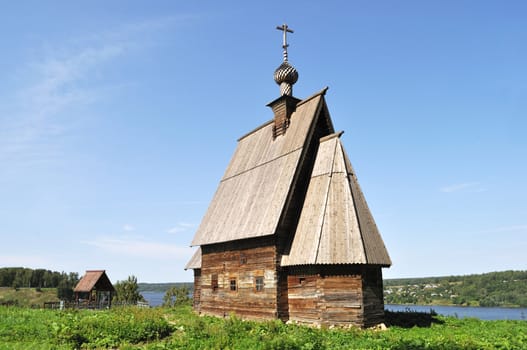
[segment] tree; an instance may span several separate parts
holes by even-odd
[[[171,287],[165,294],[163,298],[163,306],[167,307],[171,307],[183,305],[190,305],[192,300],[189,295],[191,290],[185,285],[180,287]]]
[[[114,302],[118,302],[128,304],[135,304],[139,301],[145,301],[144,297],[139,293],[138,289],[138,285],[137,278],[133,275],[128,277],[127,281],[118,281],[115,285],[116,295],[114,298]]]

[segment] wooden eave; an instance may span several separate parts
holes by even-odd
[[[324,264],[365,264],[385,266],[391,266],[391,261],[370,211],[365,200],[351,165],[339,138],[342,133],[337,133],[321,139],[309,185],[298,224],[289,253],[282,256],[281,265],[286,266]]]
[[[184,269],[186,270],[191,269],[201,269],[202,253],[201,247],[198,247],[193,255],[187,264]]]

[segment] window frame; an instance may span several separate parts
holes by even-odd
[[[233,277],[232,276],[229,280],[229,290],[232,292],[237,292],[238,290],[237,279]]]
[[[263,292],[265,287],[265,281],[263,276],[256,276],[255,279],[255,292]]]
[[[212,274],[211,277],[211,288],[213,292],[215,292],[219,289],[219,285],[218,274]]]
[[[247,263],[247,256],[243,253],[241,253],[240,256],[240,265],[246,265]]]

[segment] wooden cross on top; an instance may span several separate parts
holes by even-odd
[[[287,61],[287,47],[289,46],[287,43],[287,33],[293,33],[295,32],[286,25],[288,24],[284,24],[281,26],[277,26],[276,29],[279,30],[283,31],[283,44],[282,46],[284,50],[284,61]]]

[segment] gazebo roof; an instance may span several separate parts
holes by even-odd
[[[115,290],[111,282],[105,272],[105,270],[87,270],[85,274],[78,283],[74,289],[74,292],[89,292],[95,289],[101,291],[115,291]]]

